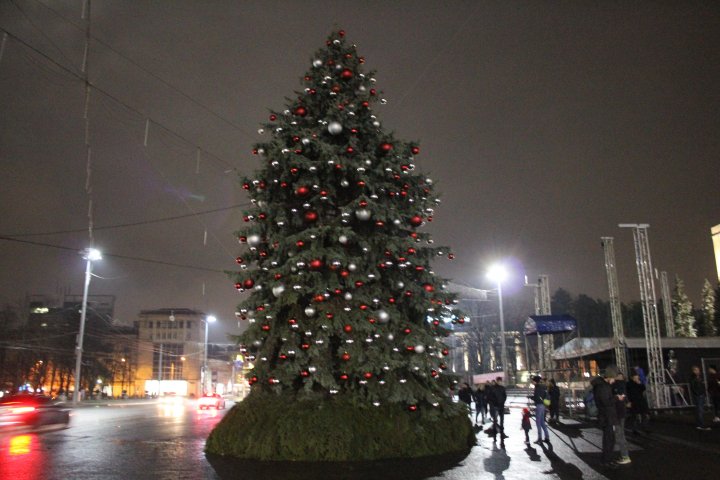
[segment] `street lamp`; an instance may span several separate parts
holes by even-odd
[[[503,383],[507,386],[507,355],[505,334],[503,308],[502,295],[502,283],[507,277],[507,271],[503,265],[495,264],[488,269],[487,278],[496,283],[498,292],[499,311],[499,315],[501,338],[501,359],[503,375]]]
[[[207,392],[207,361],[208,339],[208,331],[209,323],[213,323],[217,321],[215,316],[210,315],[205,317],[205,327],[204,350],[204,356],[202,372],[201,378],[202,388],[202,392],[203,394]]]
[[[99,250],[92,248],[88,248],[83,251],[83,258],[87,261],[86,268],[80,322],[80,327],[77,339],[76,350],[76,362],[74,376],[74,387],[73,404],[76,406],[79,400],[80,388],[81,367],[83,347],[84,332],[87,308],[88,291],[91,277],[92,265],[93,261],[101,260],[102,256]]]

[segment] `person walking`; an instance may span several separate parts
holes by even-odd
[[[616,442],[619,448],[621,457],[615,462],[622,465],[631,463],[627,441],[625,435],[625,422],[627,411],[626,404],[627,398],[626,381],[623,373],[619,372],[614,383],[612,385],[612,390],[615,397],[616,405],[616,411],[618,419],[618,424],[614,427],[614,431]]]
[[[529,397],[535,405],[535,416],[538,439],[535,443],[539,444],[544,441],[550,443],[548,428],[545,419],[546,406],[545,402],[549,400],[546,387],[540,376],[534,376],[532,380],[534,387],[533,395]],[[543,441],[543,431],[545,435],[545,439]]]
[[[486,384],[479,384],[473,394],[475,405],[475,425],[479,424],[478,423],[478,416],[481,416],[481,424],[485,424],[487,413],[487,399]]]
[[[469,412],[471,412],[472,391],[468,383],[463,383],[463,385],[459,391],[458,396],[459,400],[465,404]]]
[[[649,414],[649,409],[645,395],[646,387],[641,381],[640,377],[637,373],[633,373],[629,381],[626,385],[627,404],[630,416],[629,419],[633,434],[638,434],[639,428],[646,424],[646,420]]]
[[[493,425],[492,427],[494,440],[498,432],[501,434],[501,442],[504,438],[508,438],[504,431],[504,414],[505,404],[507,397],[506,389],[502,384],[502,377],[497,377],[495,381],[493,382],[487,395],[487,400],[489,407]]]
[[[712,403],[714,415],[713,423],[720,423],[720,378],[718,375],[717,369],[715,365],[710,365],[708,368],[707,388],[710,399]]]
[[[595,377],[591,382],[593,389],[593,394],[598,412],[598,422],[602,432],[602,446],[601,465],[607,468],[615,468],[617,465],[613,461],[613,454],[615,443],[614,428],[618,423],[616,402],[612,390],[612,386],[617,375],[617,369],[613,366],[608,366],[602,376]]]
[[[696,428],[699,430],[710,430],[710,427],[705,426],[704,417],[704,410],[706,398],[706,391],[699,366],[692,366],[692,370],[689,387],[695,408],[696,420]]]
[[[549,420],[552,423],[559,423],[560,396],[560,390],[553,378],[548,381],[548,396],[550,401],[549,410],[550,417]]]

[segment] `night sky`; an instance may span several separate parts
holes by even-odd
[[[648,223],[653,267],[685,280],[691,300],[698,302],[703,279],[716,280],[710,228],[720,222],[720,2],[245,1],[127,2],[92,0],[89,79],[93,86],[89,105],[95,245],[109,256],[96,265],[90,293],[116,295],[116,318],[130,324],[142,309],[188,307],[215,314],[221,321],[210,334],[215,341],[238,329],[233,313],[240,297],[222,270],[233,269],[239,247],[233,232],[242,225],[242,207],[248,200],[238,181],[238,173],[250,174],[261,161],[250,153],[253,142],[269,138],[256,132],[270,109],[282,110],[330,32],[341,27],[367,61],[388,103],[375,109],[382,124],[402,139],[420,141],[417,167],[434,179],[443,199],[429,228],[437,244],[453,246],[457,260],[437,262],[435,272],[463,284],[491,289],[483,273],[492,260],[505,259],[514,269],[505,297],[530,295],[522,286],[523,276],[549,275],[551,287],[608,299],[601,236],[614,236],[622,300],[639,299],[631,230],[617,228],[619,223]],[[81,76],[86,23],[81,18],[82,0],[6,0],[0,3],[0,27],[9,32],[0,66],[0,234],[30,243],[0,241],[0,302],[19,304],[26,294],[81,293],[85,263],[77,252],[88,245],[84,105],[84,85]],[[151,120],[146,147],[144,143],[147,118]]]

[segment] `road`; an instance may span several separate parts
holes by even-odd
[[[586,480],[717,478],[720,453],[720,426],[709,432],[696,432],[692,426],[656,424],[652,433],[633,437],[630,444],[632,464],[613,470],[604,470],[599,466],[601,437],[599,429],[587,424],[564,419],[561,426],[551,427],[551,445],[526,445],[520,426],[520,410],[525,401],[520,398],[510,398],[511,414],[506,417],[507,438],[504,448],[482,432],[477,432],[478,443],[466,458],[378,462],[359,464],[274,464],[270,466],[256,462],[241,462],[207,458],[202,450],[208,434],[226,411],[197,411],[193,402],[171,407],[155,402],[129,402],[74,409],[70,428],[53,432],[0,435],[0,479],[35,480],[116,480],[121,479],[304,480],[368,480],[467,480],[481,478],[501,480],[539,479]]]
[[[0,478],[21,480],[148,479],[209,479],[218,478],[206,459],[203,448],[208,435],[225,411],[197,411],[194,402],[187,401],[178,405],[164,404],[157,402],[128,402],[102,406],[77,408],[72,411],[70,428],[50,432],[0,435]]]

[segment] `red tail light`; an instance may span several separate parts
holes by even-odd
[[[36,410],[36,408],[31,406],[25,406],[21,407],[17,407],[10,409],[11,413],[14,414],[18,415],[19,414],[23,414],[32,412]]]

